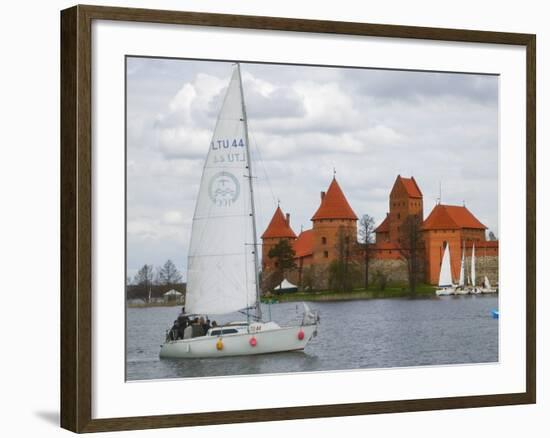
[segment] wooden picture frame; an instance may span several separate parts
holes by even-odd
[[[61,427],[76,432],[90,432],[297,419],[493,406],[536,403],[536,166],[535,145],[536,35],[527,34],[310,20],[283,18],[88,6],[76,6],[61,12]],[[92,171],[92,97],[91,82],[92,60],[92,20],[105,20],[253,29],[393,38],[401,38],[523,46],[526,50],[526,164],[526,286],[526,392],[518,393],[374,402],[186,414],[92,419]]]

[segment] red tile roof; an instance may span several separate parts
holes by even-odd
[[[373,231],[376,233],[385,233],[389,232],[389,216],[387,215],[380,225]]]
[[[418,185],[417,184],[414,178],[414,177],[409,178],[405,178],[398,175],[396,183],[399,179],[402,183],[409,197],[414,198],[422,198],[423,196]]]
[[[269,238],[297,238],[286,219],[280,207],[277,208],[267,228],[264,232],[261,237],[262,239]]]
[[[350,206],[345,196],[335,178],[334,177],[319,207],[311,219],[311,220],[328,219],[350,219],[357,220],[357,217]]]
[[[424,222],[422,227],[424,230],[441,229],[458,229],[462,228],[479,229],[486,229],[487,227],[480,222],[466,207],[460,206],[454,206],[438,204],[434,208],[428,217]]]
[[[294,243],[295,257],[304,257],[313,254],[313,243],[314,239],[313,230],[309,229],[311,230],[302,231]]]

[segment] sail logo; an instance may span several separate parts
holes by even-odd
[[[210,178],[208,194],[211,200],[217,207],[229,207],[238,199],[240,191],[240,185],[236,177],[232,174],[228,172],[219,172]]]

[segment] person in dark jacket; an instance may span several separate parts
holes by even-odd
[[[169,332],[169,339],[173,341],[174,340],[178,339],[179,335],[179,324],[178,320],[175,320],[172,327]]]
[[[208,331],[210,328],[210,321],[208,320],[204,321],[206,320],[202,317],[199,319],[199,323],[203,330],[203,335],[206,335]]]

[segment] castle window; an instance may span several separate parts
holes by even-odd
[[[324,258],[328,258],[328,251],[324,251]]]
[[[397,218],[400,219],[400,213],[397,213]]]
[[[322,237],[322,243],[324,246],[327,242],[327,241],[326,237]]]

